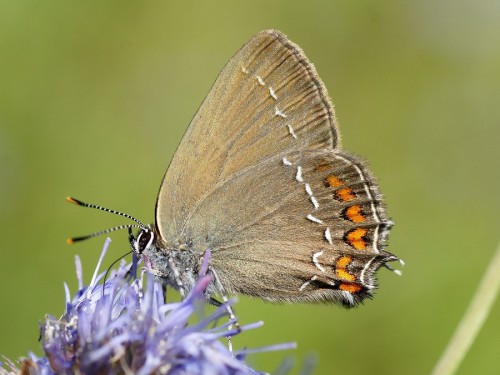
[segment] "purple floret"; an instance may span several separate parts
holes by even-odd
[[[205,291],[211,280],[210,276],[201,274],[195,286],[183,301],[175,303],[165,303],[162,285],[144,270],[139,278],[131,277],[136,266],[122,261],[119,267],[103,285],[104,273],[98,273],[109,243],[107,240],[90,284],[84,288],[80,259],[76,256],[76,264],[79,289],[72,299],[66,285],[66,313],[59,319],[48,315],[40,330],[42,347],[46,356],[39,358],[33,354],[21,362],[20,368],[7,359],[0,369],[0,375],[13,374],[136,374],[140,375],[153,374],[260,374],[248,366],[243,360],[249,350],[231,353],[221,339],[261,325],[260,323],[241,327],[241,330],[228,329],[234,321],[211,328],[218,319],[227,315],[227,304],[223,305],[202,320],[190,325],[188,321],[205,299]],[[294,344],[286,344],[262,349],[259,351],[290,349]],[[210,256],[208,252],[201,272],[206,272]],[[230,306],[234,301],[226,303]]]

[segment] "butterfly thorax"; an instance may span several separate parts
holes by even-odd
[[[148,271],[164,284],[172,287],[184,293],[192,289],[198,276],[203,256],[203,253],[193,249],[192,244],[187,242],[173,246],[164,244],[157,230],[149,227],[141,230],[136,237],[131,237],[130,242],[135,253],[144,261]]]

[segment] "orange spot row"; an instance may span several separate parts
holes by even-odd
[[[351,274],[347,271],[344,269],[337,268],[336,271],[336,275],[340,278],[347,281],[353,281],[355,280],[355,276]]]
[[[326,185],[333,188],[336,188],[343,185],[344,183],[334,175],[331,175],[327,177],[325,181]]]
[[[348,256],[343,256],[336,261],[335,268],[335,272],[338,277],[346,281],[353,281],[355,280],[355,276],[349,273],[347,269],[348,264],[352,263],[352,258]]]
[[[335,199],[342,201],[349,201],[355,198],[356,196],[352,189],[348,187],[344,187],[335,191]],[[345,185],[345,182],[340,179],[334,175],[329,175],[324,181],[324,186],[336,189],[340,187]],[[320,165],[316,167],[319,171],[324,166]]]
[[[352,261],[352,258],[348,256],[342,256],[342,257],[338,259],[336,263],[336,267],[339,268],[345,269]]]
[[[335,193],[336,198],[342,201],[349,201],[355,198],[356,196],[354,192],[353,192],[351,188],[346,187],[338,190]]]
[[[352,262],[352,258],[349,256],[342,256],[336,261],[335,268],[336,276],[347,282],[339,284],[339,289],[345,291],[355,294],[363,289],[363,287],[357,283],[353,283],[356,279],[355,275],[351,274],[347,269],[347,266]]]
[[[368,230],[364,228],[355,228],[347,233],[345,237],[345,239],[349,245],[353,246],[356,250],[365,250],[367,245],[364,237],[367,234]]]
[[[339,285],[339,289],[345,291],[352,293],[356,293],[362,290],[363,287],[361,285],[353,283],[343,283]]]
[[[330,168],[330,164],[329,164],[325,162],[324,163],[318,164],[315,169],[316,171],[320,171],[321,172],[326,170]]]
[[[348,207],[344,212],[344,217],[352,222],[356,223],[360,223],[365,221],[366,219],[362,211],[362,207],[359,205],[355,205]]]

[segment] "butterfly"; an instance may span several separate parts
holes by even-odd
[[[339,130],[333,107],[324,84],[302,50],[278,30],[266,30],[255,35],[230,59],[219,75],[188,128],[162,180],[156,204],[155,224],[148,226],[141,224],[137,236],[131,235],[130,240],[134,252],[146,260],[152,273],[165,284],[180,290],[183,295],[193,287],[206,252],[210,251],[208,271],[214,277],[206,296],[243,294],[274,302],[332,302],[351,307],[372,296],[377,284],[375,276],[378,269],[400,259],[385,250],[388,234],[393,224],[387,215],[383,200],[374,177],[363,160],[350,154],[341,147]]]

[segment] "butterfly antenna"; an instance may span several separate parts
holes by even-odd
[[[126,225],[121,225],[103,230],[101,231],[95,232],[88,235],[77,237],[71,237],[67,239],[67,244],[71,244],[75,242],[79,242],[85,240],[105,234],[113,232],[117,230],[119,230],[129,228],[135,228],[144,229],[144,227],[134,224],[128,224]]]
[[[100,210],[121,216],[122,216],[134,221],[139,224],[141,228],[145,229],[146,227],[142,222],[130,215],[114,210],[110,209],[100,206],[83,202],[72,197],[67,197],[66,200],[71,203],[80,206],[92,208]]]
[[[96,205],[83,202],[72,197],[67,197],[66,200],[71,203],[80,206],[97,209],[103,211],[118,215],[132,220],[138,224],[132,224],[120,225],[115,227],[92,233],[88,235],[79,237],[72,237],[67,240],[67,243],[70,244],[88,239],[94,237],[113,232],[117,230],[126,229],[137,228],[142,229],[146,229],[146,226],[142,222],[135,218],[130,215],[121,212]]]

